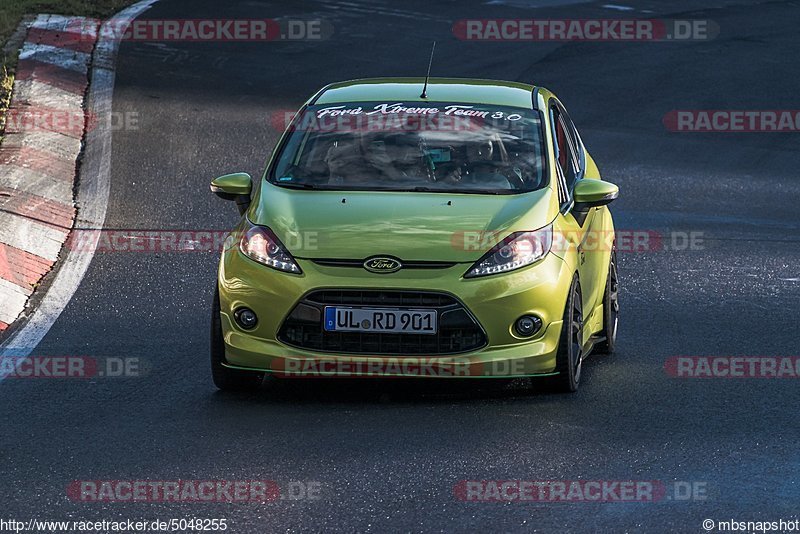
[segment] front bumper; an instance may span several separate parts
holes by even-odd
[[[312,376],[415,376],[513,377],[553,373],[567,294],[573,276],[564,261],[551,253],[535,264],[514,272],[464,280],[462,275],[471,265],[462,263],[448,268],[403,270],[390,274],[373,274],[361,268],[318,265],[310,260],[297,259],[303,273],[299,275],[287,274],[253,262],[235,249],[223,253],[218,276],[222,327],[227,365],[233,368],[261,370],[291,376],[305,374]],[[455,354],[345,354],[313,351],[290,346],[278,340],[278,334],[285,319],[302,299],[312,291],[324,289],[385,290],[431,292],[451,295],[464,305],[485,332],[486,344],[477,350]],[[540,317],[544,326],[532,338],[521,338],[513,330],[513,323],[521,316],[531,314]],[[259,318],[257,326],[251,331],[242,330],[233,319],[233,310],[243,305],[255,311]]]

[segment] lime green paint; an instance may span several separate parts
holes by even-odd
[[[336,83],[328,86],[315,102],[317,104],[331,104],[347,102],[359,102],[391,100],[393,102],[416,102],[429,101],[433,102],[478,103],[531,109],[533,86],[515,82],[502,82],[489,80],[438,78],[431,78],[428,83],[427,98],[420,98],[425,78],[376,78]]]
[[[222,253],[218,276],[222,328],[228,365],[235,368],[271,370],[280,369],[281,359],[338,356],[302,350],[284,345],[275,338],[282,322],[305,293],[321,288],[395,289],[437,291],[454,295],[467,307],[486,332],[489,345],[474,352],[456,355],[460,361],[515,364],[513,375],[553,374],[568,289],[576,273],[580,280],[585,324],[583,344],[587,349],[602,324],[602,300],[611,252],[610,246],[586,247],[588,237],[599,243],[613,242],[614,225],[608,206],[591,209],[583,222],[559,204],[550,116],[544,112],[547,164],[551,178],[548,186],[541,190],[517,195],[487,195],[413,192],[309,191],[284,188],[260,180],[253,192],[253,201],[246,216],[254,223],[270,227],[297,261],[303,274],[286,274],[248,259],[231,243]],[[512,272],[467,279],[462,275],[497,242],[513,232],[535,230],[550,225],[563,240],[538,262]],[[428,91],[431,100],[532,107],[533,85],[479,80],[431,79]],[[392,78],[335,83],[316,95],[316,103],[331,104],[352,101],[419,101],[422,79]],[[454,262],[453,267],[438,269],[404,269],[388,274],[371,273],[362,268],[323,266],[311,261],[316,258],[361,259],[385,254],[407,260]],[[586,176],[575,185],[575,200],[596,201],[617,191],[617,187],[602,181],[594,160],[585,152]],[[513,332],[512,323],[523,314],[539,315],[545,326],[532,338],[522,339]],[[260,318],[255,330],[243,331],[232,320],[234,308],[248,305]],[[244,195],[246,174],[220,176],[213,184],[227,192]],[[555,96],[544,88],[537,88],[536,107],[543,111]],[[341,355],[350,359],[370,360],[368,356]],[[234,235],[249,223],[243,217]]]
[[[246,173],[239,172],[224,175],[214,179],[211,183],[211,188],[212,192],[233,195],[247,195],[251,194],[252,182],[250,175]]]
[[[494,238],[496,242],[514,231],[536,230],[550,223],[558,212],[549,188],[518,195],[494,195],[350,191],[306,191],[283,188],[263,182],[259,200],[249,214],[252,223],[269,226],[296,258],[365,258],[365,251],[381,251],[406,260],[474,262],[486,252],[486,246],[480,246]]]
[[[596,205],[599,203],[606,203],[617,198],[619,191],[618,187],[613,184],[599,180],[586,179],[584,180],[579,180],[575,185],[573,192],[574,199],[577,204]]]

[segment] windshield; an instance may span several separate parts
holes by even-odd
[[[281,186],[311,189],[420,191],[509,194],[537,190],[547,185],[540,114],[534,110],[475,104],[371,102],[310,106],[292,122],[288,136],[268,181]]]

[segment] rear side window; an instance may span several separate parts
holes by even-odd
[[[575,147],[576,141],[566,122],[564,117],[559,108],[554,104],[550,107],[552,127],[552,132],[556,154],[557,170],[559,181],[559,195],[562,204],[569,202],[572,189],[578,177],[579,163]]]
[[[572,151],[575,157],[575,165],[577,172],[578,178],[582,178],[584,169],[583,145],[577,132],[577,130],[568,113],[564,108],[559,106],[561,117],[564,123]]]

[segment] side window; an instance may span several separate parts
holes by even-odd
[[[551,105],[551,111],[552,133],[556,152],[557,172],[559,176],[559,196],[562,204],[566,204],[570,199],[572,188],[577,178],[578,167],[576,164],[576,154],[574,148],[574,141],[571,137],[569,130],[559,109],[556,105]]]
[[[568,113],[565,109],[561,108],[561,116],[564,121],[568,135],[568,139],[571,143],[571,147],[575,158],[575,165],[579,179],[583,176],[584,167],[583,146],[579,136],[577,130]]]

